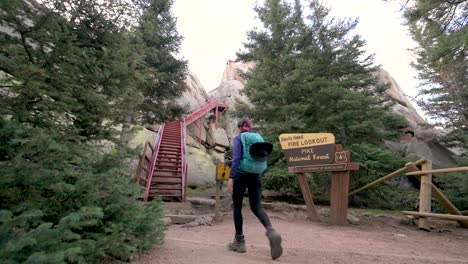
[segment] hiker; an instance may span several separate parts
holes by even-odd
[[[269,217],[261,206],[262,188],[262,179],[263,173],[266,168],[266,158],[271,153],[273,146],[269,143],[263,142],[263,138],[259,135],[255,133],[250,133],[253,125],[249,119],[244,117],[238,122],[239,134],[233,138],[233,155],[230,173],[228,183],[228,190],[232,193],[233,205],[233,214],[235,229],[235,237],[233,242],[228,245],[229,250],[241,253],[246,252],[245,240],[243,232],[243,224],[242,207],[243,197],[246,189],[248,189],[250,207],[252,211],[266,229],[266,235],[269,239],[272,259],[274,260],[280,257],[282,253],[281,241],[281,237],[278,232],[273,229]],[[252,158],[262,161],[260,164],[264,167],[257,173],[248,172],[242,169],[252,164],[246,165],[246,160],[248,155],[252,155]],[[245,142],[241,140],[251,134],[259,136],[262,143],[256,143],[248,150],[244,150]],[[245,133],[244,138],[242,135]]]

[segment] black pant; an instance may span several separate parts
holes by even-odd
[[[243,235],[243,228],[242,205],[243,197],[246,189],[248,189],[250,207],[252,211],[263,225],[266,228],[270,226],[271,227],[270,219],[263,209],[261,205],[262,187],[262,177],[260,174],[250,173],[240,171],[236,176],[234,180],[233,187],[233,195],[232,195],[234,210],[233,215],[236,233],[236,235]]]

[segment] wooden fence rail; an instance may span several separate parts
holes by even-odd
[[[416,161],[407,163],[404,168],[401,168],[374,181],[349,193],[349,195],[352,195],[369,188],[381,182],[403,173],[408,176],[415,176],[421,182],[419,206],[419,212],[403,211],[404,214],[419,216],[418,225],[420,229],[429,230],[428,217],[438,218],[457,221],[463,227],[468,228],[468,216],[463,216],[468,214],[468,211],[459,211],[447,197],[432,182],[432,174],[436,174],[468,171],[468,167],[449,168],[439,169],[432,169],[432,161],[423,159]],[[446,209],[449,214],[437,214],[431,213],[431,206],[432,196]]]
[[[407,176],[419,176],[427,174],[435,174],[446,173],[459,172],[468,171],[468,167],[458,167],[456,168],[448,168],[440,169],[424,170],[406,173]]]
[[[425,213],[409,211],[403,211],[402,213],[407,215],[411,215],[423,217],[428,217],[444,219],[450,220],[461,221],[468,221],[468,216],[455,215],[449,214],[445,214],[429,213]]]
[[[369,188],[381,182],[391,178],[398,175],[406,172],[408,168],[404,167],[399,169],[398,170],[393,172],[378,179],[368,184],[353,191],[348,194],[350,196],[364,190]],[[418,165],[422,164],[427,161],[423,159],[413,162],[413,164]]]

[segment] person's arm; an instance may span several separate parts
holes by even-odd
[[[240,137],[240,135],[234,137],[233,141],[232,158],[231,169],[229,177],[231,178],[235,178],[240,166],[240,161],[242,157],[242,145]]]

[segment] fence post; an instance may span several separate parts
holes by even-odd
[[[426,174],[421,176],[420,192],[419,213],[431,213],[431,204],[432,198],[431,200],[432,186],[432,174]],[[430,230],[429,222],[427,217],[420,217],[418,223],[419,229]],[[427,170],[432,170],[432,161],[428,160],[422,164],[422,171]]]

